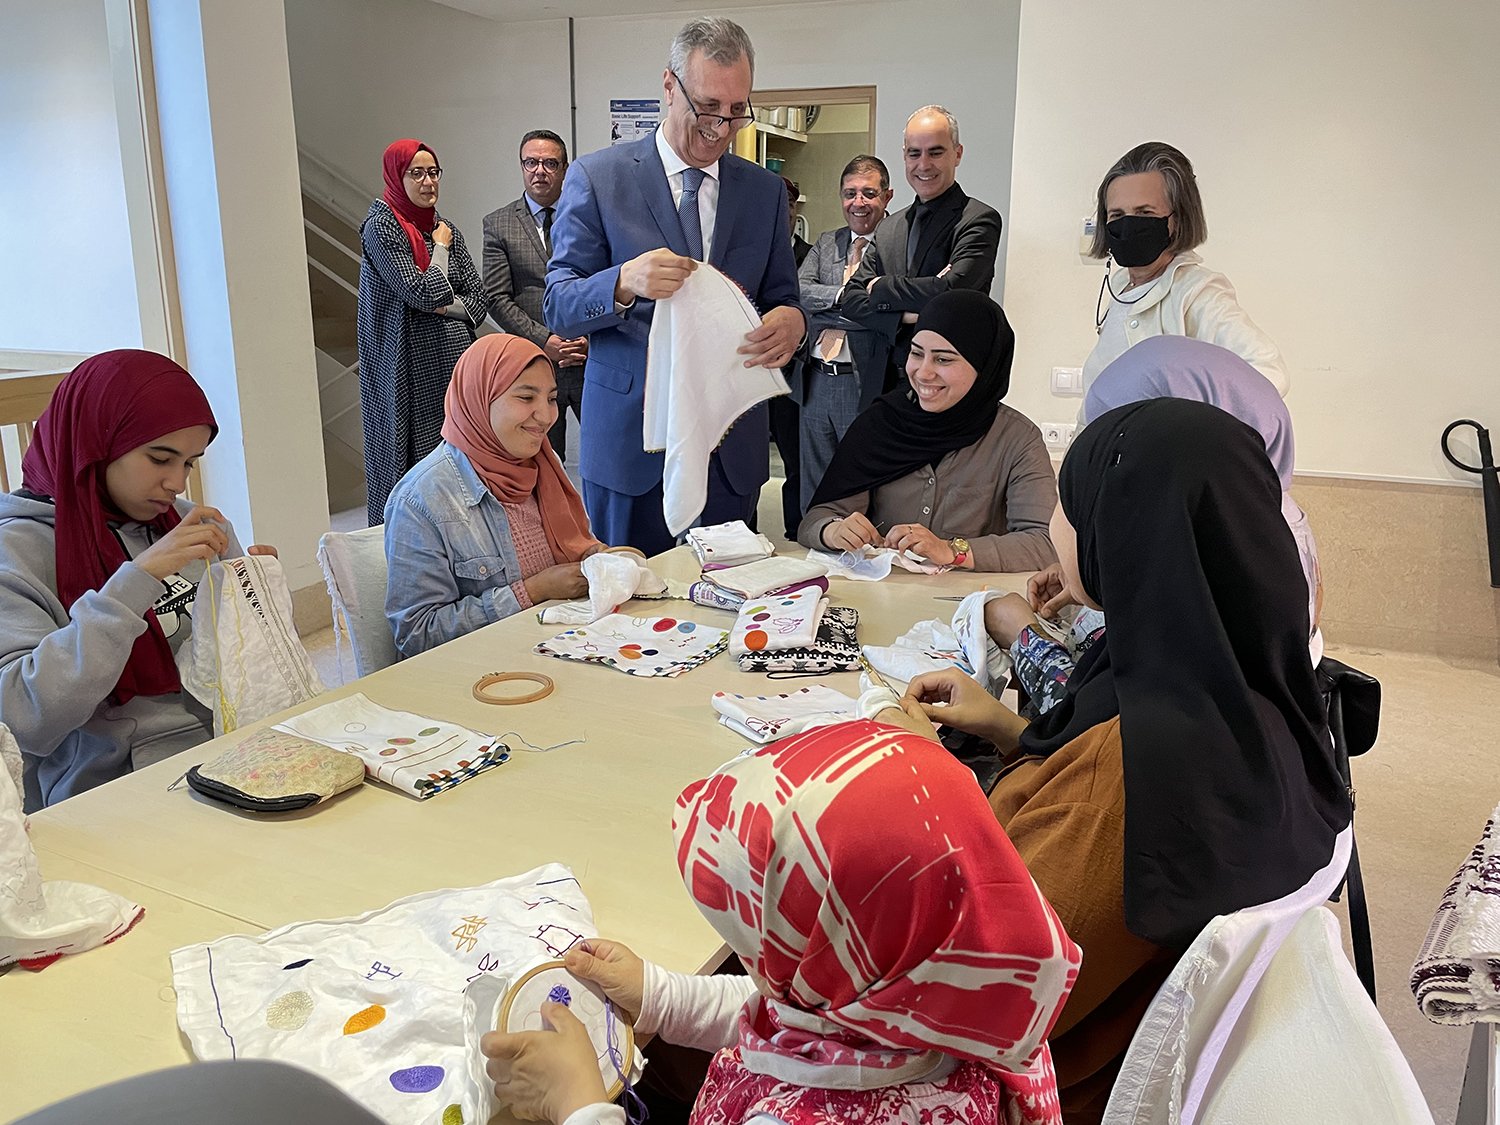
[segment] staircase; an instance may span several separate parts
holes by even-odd
[[[300,148],[303,211],[330,513],[365,508],[366,494],[359,387],[356,318],[361,253],[358,230],[373,193],[366,191]]]

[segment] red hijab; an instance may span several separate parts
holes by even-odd
[[[432,233],[437,221],[435,208],[422,207],[412,202],[405,190],[405,174],[418,151],[426,151],[437,161],[436,153],[428,146],[416,139],[404,138],[393,142],[385,151],[383,159],[384,190],[382,198],[394,212],[408,237],[417,269],[425,272],[430,262],[430,254],[421,235]]]
[[[545,436],[540,451],[532,458],[517,460],[501,445],[490,422],[491,405],[513,385],[527,366],[539,359],[547,360],[541,348],[523,337],[496,333],[479,337],[456,362],[446,396],[442,437],[465,454],[490,492],[504,504],[522,503],[535,492],[547,541],[557,562],[578,562],[587,550],[599,544],[591,533],[582,502]]]
[[[58,597],[67,610],[87,591],[99,589],[128,560],[124,549],[111,530],[109,524],[127,522],[128,517],[116,509],[106,490],[105,470],[112,461],[170,432],[197,425],[208,425],[216,436],[218,427],[205,394],[189,373],[167,357],[144,350],[115,350],[87,359],[63,379],[35,426],[33,440],[23,460],[23,486],[29,491],[51,497],[55,504],[55,552]],[[147,631],[138,637],[112,696],[121,705],[136,695],[164,695],[182,690],[172,651],[152,611],[146,611]],[[174,508],[149,522],[159,534],[166,534],[180,521]]]

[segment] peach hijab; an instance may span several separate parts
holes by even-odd
[[[525,368],[538,359],[548,362],[542,349],[522,337],[497,333],[479,337],[456,362],[446,397],[442,437],[465,454],[490,492],[503,503],[517,505],[535,493],[548,545],[558,563],[578,561],[599,542],[592,536],[581,499],[546,438],[536,456],[522,460],[511,456],[500,443],[490,422],[491,405],[515,383]]]

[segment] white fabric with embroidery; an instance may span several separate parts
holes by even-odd
[[[707,497],[709,457],[738,418],[759,403],[790,391],[780,370],[746,366],[738,350],[746,334],[760,326],[761,318],[737,284],[710,265],[700,262],[673,296],[656,302],[649,334],[643,412],[643,450],[666,452],[663,473],[663,514],[672,535],[680,535],[703,510]]]
[[[687,589],[684,584],[667,582],[654,573],[643,558],[630,552],[611,552],[601,551],[582,561],[581,570],[589,585],[589,598],[548,606],[538,613],[540,623],[571,625],[589,624],[617,611],[619,607],[634,598],[687,598]]]
[[[890,646],[864,646],[863,651],[870,663],[883,675],[907,682],[919,675],[955,666],[972,677],[994,695],[1005,687],[1011,667],[1011,657],[990,638],[984,624],[984,604],[1004,595],[1004,591],[975,591],[961,601],[948,624],[935,619],[916,623]]]
[[[552,863],[531,872],[473,888],[438,890],[409,897],[357,917],[292,924],[257,937],[232,936],[172,952],[178,1022],[197,1059],[270,1058],[298,1065],[322,1076],[391,1124],[451,1120],[447,1107],[458,1106],[464,1122],[486,1122],[492,1109],[476,1040],[494,1025],[494,997],[536,964],[556,959],[578,940],[596,933],[589,904],[571,871]],[[473,1000],[466,995],[472,984],[480,985]]]
[[[212,564],[198,588],[192,611],[194,626],[189,641],[177,650],[176,659],[183,688],[212,712],[216,737],[316,697],[326,689],[295,630],[291,596],[280,561],[272,556],[255,555],[233,558]]]
[[[743,519],[705,527],[689,528],[686,537],[687,542],[701,566],[734,566],[769,557],[774,554],[774,545],[767,537],[751,530]]]
[[[858,701],[829,687],[817,685],[782,694],[767,696],[748,696],[719,691],[712,698],[712,705],[722,725],[760,744],[764,744],[818,727],[844,722],[859,717]]]
[[[775,591],[780,591],[826,576],[827,568],[818,562],[776,556],[745,564],[706,573],[704,579],[720,589],[744,598],[758,598]]]
[[[821,586],[814,584],[759,598],[748,598],[740,609],[730,637],[730,653],[736,657],[751,652],[774,652],[805,648],[814,643],[819,625],[828,606],[828,601]]]
[[[907,551],[865,545],[857,551],[830,552],[813,549],[808,551],[807,559],[824,566],[829,576],[859,581],[880,581],[887,577],[893,568],[898,567],[909,572],[929,574],[943,573],[953,568],[932,563]]]
[[[0,724],[0,757],[6,765],[0,772],[0,969],[15,962],[49,961],[61,955],[78,953],[107,943],[126,933],[144,913],[142,907],[113,893],[88,884],[58,880],[43,882],[22,809],[21,752],[8,727]]]

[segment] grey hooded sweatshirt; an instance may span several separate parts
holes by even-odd
[[[85,593],[68,611],[58,599],[55,561],[55,509],[51,503],[0,492],[0,719],[16,737],[25,761],[25,809],[32,812],[211,738],[211,713],[186,693],[135,697],[121,707],[109,700],[137,638],[148,628],[144,615],[155,606],[174,653],[190,635],[192,595],[205,570],[199,562],[163,583],[128,561],[98,589]],[[127,523],[117,529],[130,559],[150,546],[156,532],[146,525]],[[242,553],[231,529],[229,555]],[[178,500],[179,515],[193,506]]]

